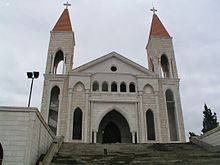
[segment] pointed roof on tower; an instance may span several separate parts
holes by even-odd
[[[154,13],[153,16],[151,25],[150,36],[165,37],[170,37],[170,36],[166,29],[160,20],[158,16]]]
[[[68,8],[64,9],[64,10],[62,14],[55,25],[52,31],[63,32],[71,32],[72,30],[72,29],[69,13]]]

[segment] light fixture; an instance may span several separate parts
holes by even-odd
[[[34,79],[37,79],[39,76],[39,72],[35,71],[31,72],[27,72],[27,75],[28,79],[32,79],[31,84],[29,96],[28,103],[28,107],[30,107],[31,98],[33,85]]]

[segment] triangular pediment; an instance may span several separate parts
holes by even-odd
[[[72,73],[86,73],[90,74],[101,73],[119,73],[123,74],[142,75],[155,75],[154,72],[149,71],[148,69],[134,62],[119,54],[115,52],[112,52],[92,61],[87,63],[72,70]],[[116,68],[116,71],[112,70]],[[114,67],[116,67],[115,68],[111,68]]]

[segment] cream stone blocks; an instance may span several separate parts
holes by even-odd
[[[220,127],[218,127],[198,137],[200,141],[201,140],[203,142],[204,142],[212,146],[218,146],[219,148],[220,144]]]
[[[166,78],[161,78],[156,74],[122,56],[115,52],[113,52],[79,67],[74,69],[66,75],[45,75],[45,83],[43,101],[44,99],[44,104],[42,104],[44,110],[42,112],[46,121],[48,121],[48,110],[51,90],[54,86],[58,86],[60,89],[58,120],[57,125],[58,129],[56,134],[65,136],[65,141],[80,143],[93,143],[97,142],[97,135],[99,132],[99,127],[102,120],[108,113],[114,110],[123,116],[127,122],[132,136],[131,142],[135,142],[135,135],[137,143],[157,143],[185,142],[185,137],[181,105],[179,91],[179,78],[174,78],[170,79]],[[167,106],[165,93],[168,89],[173,92],[175,104],[175,113],[177,133],[178,140],[174,141],[170,141],[169,124],[167,110]],[[80,108],[82,112],[82,135],[81,139],[72,139],[73,132],[74,112],[76,108]],[[148,140],[146,112],[152,110],[154,116],[153,120],[155,129],[155,140]],[[117,85],[117,92],[111,92],[111,85],[114,81]],[[120,87],[121,83],[126,83],[126,92],[121,92]],[[108,91],[102,91],[102,85],[105,81],[108,85]],[[129,86],[132,82],[135,87],[135,92],[129,92]],[[99,85],[96,91],[93,91],[93,82],[97,82]],[[112,66],[117,67],[116,71],[111,70]]]
[[[0,141],[3,147],[4,152],[4,156],[3,165],[34,165],[40,156],[41,154],[45,154],[53,140],[54,137],[52,133],[39,112],[36,108],[12,107],[0,107]]]

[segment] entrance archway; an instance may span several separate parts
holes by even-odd
[[[1,143],[0,144],[0,165],[2,165],[3,159],[3,149]]]
[[[109,122],[106,126],[104,130],[103,137],[103,143],[121,143],[121,134],[119,129],[113,122]]]
[[[98,132],[97,137],[97,142],[100,143],[130,143],[132,142],[132,138],[127,120],[118,112],[116,110],[112,110],[104,116],[100,123]]]

